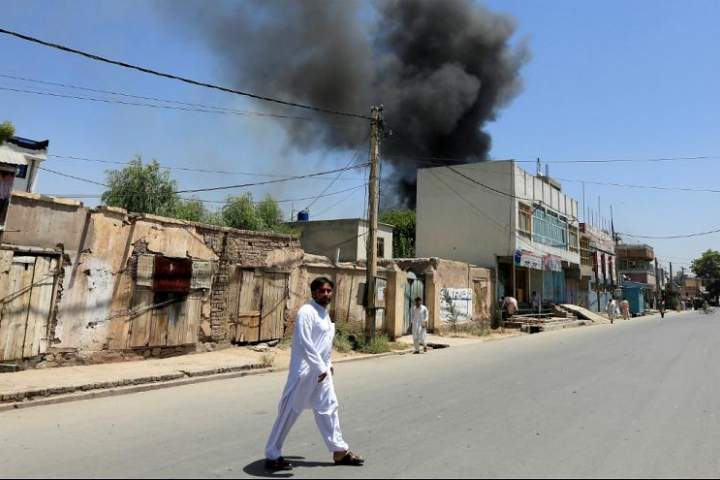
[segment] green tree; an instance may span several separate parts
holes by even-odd
[[[195,222],[206,222],[210,215],[202,201],[196,198],[189,199],[178,199],[173,216],[178,219]]]
[[[15,135],[15,129],[12,123],[8,121],[3,121],[5,122],[0,123],[0,145],[11,138]]]
[[[124,168],[120,170],[111,170],[107,172],[107,181],[108,189],[102,194],[102,200],[106,205],[124,208],[130,212],[145,213],[168,216],[173,216],[178,208],[179,198],[176,193],[177,185],[175,181],[171,179],[170,174],[167,170],[163,171],[155,160],[143,165],[142,157],[138,156]]]
[[[234,228],[248,230],[260,230],[263,225],[261,220],[258,215],[250,193],[247,193],[240,196],[236,196],[228,197],[225,205],[222,209],[222,218],[225,225]]]
[[[393,257],[398,258],[411,258],[415,257],[416,211],[407,209],[397,209],[383,212],[380,216],[380,222],[394,226],[393,237]]]
[[[283,224],[283,214],[276,200],[275,200],[269,195],[259,203],[255,207],[257,215],[263,229],[272,230],[276,230]]]
[[[716,298],[720,295],[720,252],[710,249],[703,253],[701,257],[693,261],[691,268],[697,277],[703,279],[705,286],[710,294]]]

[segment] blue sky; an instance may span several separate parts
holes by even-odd
[[[492,157],[550,161],[701,156],[717,157],[701,161],[625,164],[551,165],[551,174],[562,179],[706,188],[717,188],[720,128],[715,118],[720,107],[716,76],[720,73],[720,1],[531,1],[505,0],[484,2],[491,10],[507,12],[518,20],[517,41],[527,41],[533,57],[522,71],[525,89],[488,129],[493,137]],[[51,140],[51,153],[118,161],[140,154],[166,165],[265,173],[300,174],[346,165],[355,152],[316,152],[301,154],[288,148],[283,131],[273,120],[101,104],[0,91],[0,118],[14,121],[19,136]],[[1,26],[79,48],[211,82],[227,83],[212,52],[196,36],[164,21],[152,3],[137,1],[34,1],[4,0]],[[2,36],[0,75],[11,75],[239,109],[259,110],[263,107],[243,99],[88,61]],[[715,214],[716,194],[638,190],[586,184],[586,199],[595,207],[599,195],[609,218],[609,205],[614,205],[616,229],[635,234],[662,235],[703,231],[720,226],[720,217]],[[719,248],[717,235],[688,240],[651,240],[660,256],[678,268],[707,248]],[[312,208],[315,219],[362,215],[362,188],[321,201]],[[239,175],[173,172],[181,187],[193,188],[250,182],[264,179]],[[251,190],[257,199],[267,192],[280,199],[310,196],[326,186],[329,180],[296,182]],[[67,194],[98,193],[100,188],[43,172],[38,188],[41,193]],[[98,163],[53,159],[47,167],[102,181],[105,167]],[[62,89],[0,78],[0,86],[68,93]],[[344,174],[330,191],[341,190],[363,184],[362,172]],[[565,181],[564,188],[580,200],[581,183]],[[225,193],[201,194],[204,199],[221,200]]]

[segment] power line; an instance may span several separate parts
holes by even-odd
[[[677,162],[686,161],[715,160],[720,159],[720,155],[705,155],[701,156],[668,157],[636,159],[611,159],[589,160],[573,160],[543,161],[544,164],[582,164],[625,163],[660,162]],[[535,164],[538,160],[517,160],[513,159],[499,160],[495,159],[474,162],[472,158],[461,158],[422,156],[399,156],[391,155],[384,158],[399,160],[410,160],[422,163],[439,166],[458,165],[473,163],[482,163],[511,160],[517,163],[526,163]]]
[[[608,182],[601,182],[588,180],[574,179],[567,179],[558,177],[554,177],[558,180],[565,182],[584,183],[589,184],[618,187],[620,188],[643,189],[648,189],[666,191],[696,192],[703,193],[720,193],[720,190],[704,188],[678,187],[674,187],[651,185],[641,185],[627,184]]]
[[[305,209],[309,211],[311,207],[315,204],[317,200],[323,196],[340,178],[345,170],[338,172],[337,176],[325,187],[318,196],[309,203]],[[346,165],[346,168],[351,166],[354,162],[358,161],[361,154],[360,148],[365,142],[369,137],[369,131],[367,137],[358,146],[355,155],[352,156]]]
[[[623,235],[633,238],[642,239],[668,240],[692,238],[710,235],[720,233],[720,228],[709,231],[689,234],[681,235],[659,236],[649,236],[635,235],[622,232],[618,234]]]
[[[206,188],[181,190],[174,192],[177,193],[193,193],[215,191],[242,188],[272,184],[315,177],[364,167],[370,164],[366,162],[362,164],[350,166],[322,172],[318,172],[311,174],[293,176],[274,180],[269,180],[261,182],[241,184]]]
[[[623,184],[624,183],[606,182],[602,182],[593,180],[579,179],[573,179],[558,177],[552,177],[558,180],[564,182],[593,184],[591,185],[611,186],[621,188],[658,190],[663,191],[677,191],[684,192],[707,193],[720,193],[720,189],[716,189],[697,187],[679,187],[655,185]],[[481,172],[484,173],[493,175],[510,176],[515,175],[512,173],[495,171],[497,172]],[[433,162],[433,164],[451,169],[451,165],[436,163]],[[489,161],[487,162],[477,162],[480,163],[493,163],[493,161]]]
[[[296,180],[316,177],[349,170],[366,167],[368,163],[356,165],[326,171],[280,178],[278,179],[252,183],[247,183],[234,185],[213,187],[194,189],[179,190],[170,193],[176,194],[185,193],[195,193],[243,188],[266,185],[279,183]],[[39,169],[61,176],[74,179],[80,181],[105,187],[109,187],[108,185],[92,180],[67,174],[43,167],[38,167]],[[139,193],[148,193],[146,192],[136,192]]]
[[[108,188],[108,185],[103,183],[92,180],[85,178],[71,175],[51,169],[44,167],[38,166],[37,168],[40,170],[46,171],[53,174],[64,177],[69,178],[80,181]]]
[[[627,184],[581,179],[573,179],[558,177],[553,177],[562,182],[582,183],[605,186],[611,186],[621,188],[658,190],[663,191],[674,191],[704,193],[720,193],[720,189],[714,189],[699,187],[679,187],[654,185]],[[161,169],[191,172],[262,177],[269,177],[284,178],[284,175],[265,173],[256,173],[237,171],[203,169],[180,167],[175,167],[160,165]],[[57,159],[82,161],[116,165],[127,165],[132,162],[125,162],[88,158],[70,155],[48,154],[48,156]],[[489,172],[493,175],[498,175],[509,176],[513,173],[503,172]],[[450,167],[448,165],[432,162],[432,164],[439,166]]]
[[[67,194],[43,193],[43,196],[76,199],[95,199],[102,198],[102,194]],[[365,187],[368,183],[364,183],[349,188],[324,194],[322,197],[329,197],[356,190]],[[199,201],[203,203],[216,204],[226,204],[227,200],[215,200],[203,199],[195,197],[182,197],[183,200],[192,201]],[[317,196],[315,195],[310,197],[286,199],[275,200],[276,203],[285,203],[301,201],[305,201],[317,198]],[[118,196],[127,197],[137,195],[144,192],[127,192],[117,195]],[[253,202],[256,204],[261,203],[258,201]]]
[[[279,114],[250,111],[245,111],[212,107],[199,108],[157,104],[98,98],[49,92],[7,87],[0,87],[0,91],[47,96],[58,98],[87,101],[99,103],[114,104],[169,110],[227,115],[269,117],[275,118],[316,122],[321,122],[328,126],[336,128],[356,129],[361,127],[356,126],[332,124],[328,124],[319,119]],[[158,101],[174,102],[170,100],[160,100]]]
[[[206,109],[226,111],[235,113],[264,115],[273,115],[268,113],[240,110],[203,104],[186,102],[156,97],[143,96],[125,93],[116,91],[99,89],[58,82],[54,82],[6,74],[0,74],[0,78],[3,78],[46,85],[79,90],[125,97],[130,98],[152,101]],[[291,117],[289,118],[307,119],[311,119],[308,117]]]
[[[183,167],[175,167],[158,164],[159,168],[166,170],[203,173],[245,176],[257,177],[280,178],[285,178],[285,175],[266,173],[259,173],[239,171],[216,170],[208,169],[203,169]],[[124,162],[99,159],[87,158],[79,156],[52,154],[48,154],[47,156],[53,159],[64,160],[69,160],[91,162],[114,165],[130,165],[134,162]]]
[[[82,56],[89,59],[126,68],[161,77],[174,80],[196,86],[198,86],[243,96],[255,99],[287,106],[305,109],[322,113],[366,120],[372,120],[369,116],[327,109],[305,104],[273,98],[205,82],[191,79],[173,74],[163,72],[149,68],[111,59],[87,52],[47,41],[34,37],[6,29],[0,28],[0,33],[6,34],[22,40],[59,50],[64,52]]]

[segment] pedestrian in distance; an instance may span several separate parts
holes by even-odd
[[[664,298],[661,298],[658,305],[661,316],[661,318],[663,318],[664,320],[665,314],[666,303]]]
[[[427,307],[422,304],[422,299],[419,297],[415,297],[415,306],[412,310],[411,320],[412,324],[412,331],[414,346],[414,354],[420,354],[420,345],[422,344],[423,348],[423,352],[427,353],[427,333],[429,313]]]
[[[620,307],[621,313],[624,320],[629,320],[630,318],[630,306],[629,301],[625,298],[624,297],[620,305]]]
[[[616,301],[614,297],[611,297],[611,300],[608,302],[607,307],[607,314],[611,324],[614,324],[615,318],[617,317],[618,311],[618,306]]]
[[[531,303],[532,309],[534,314],[540,314],[541,312],[541,301],[536,291],[533,291],[531,297]]]
[[[282,450],[285,439],[302,412],[309,409],[313,410],[317,426],[327,447],[332,454],[334,463],[338,465],[361,466],[365,461],[351,451],[341,432],[338,412],[339,406],[333,382],[334,370],[331,359],[335,329],[327,310],[332,298],[334,284],[329,278],[321,277],[314,280],[310,287],[312,300],[300,308],[296,317],[288,379],[278,407],[278,415],[267,443],[265,469],[272,472],[292,470],[292,465],[282,455]]]
[[[502,306],[504,321],[511,317],[517,312],[518,308],[518,302],[513,296],[507,296],[503,298]]]

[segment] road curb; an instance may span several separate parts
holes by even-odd
[[[259,367],[257,364],[233,369],[225,369],[221,368],[198,372],[188,372],[180,371],[184,377],[165,380],[150,381],[146,383],[124,386],[118,385],[111,387],[98,387],[88,390],[88,386],[79,386],[72,392],[60,394],[46,394],[46,396],[37,396],[26,400],[0,404],[0,413],[15,410],[40,406],[52,405],[77,401],[117,396],[209,382],[287,371],[288,367]],[[367,355],[336,360],[334,364],[347,363],[404,355],[412,350],[399,351],[373,355]]]

